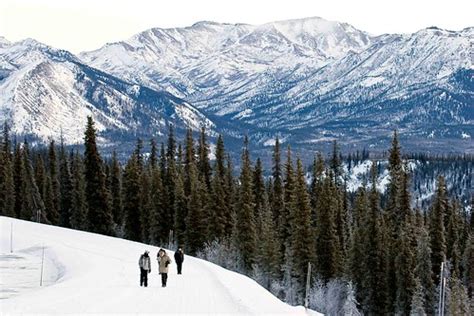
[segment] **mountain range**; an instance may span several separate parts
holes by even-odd
[[[74,55],[66,51],[53,48],[30,39],[12,43],[0,37],[0,117],[10,121],[15,133],[35,136],[42,140],[62,134],[67,143],[80,142],[86,115],[94,115],[104,144],[116,146],[141,138],[158,137],[166,133],[167,124],[174,123],[179,133],[189,126],[195,130],[204,125],[212,137],[220,133],[238,149],[244,135],[248,135],[253,146],[260,148],[271,145],[275,136],[302,152],[325,148],[332,140],[337,139],[347,151],[366,147],[375,150],[386,150],[393,129],[399,130],[405,149],[416,151],[473,153],[474,117],[474,27],[453,31],[430,27],[411,34],[387,34],[375,36],[346,24],[315,17],[256,25],[200,22],[188,27],[167,29],[155,28],[144,31],[124,41],[107,44],[97,50]]]

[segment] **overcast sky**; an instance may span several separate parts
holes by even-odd
[[[205,20],[220,22],[260,24],[273,21],[318,16],[326,19],[349,23],[358,28],[373,34],[392,33],[410,33],[429,26],[436,26],[452,30],[459,30],[469,26],[474,26],[474,0],[352,0],[238,0],[232,1],[212,0],[36,0],[0,0],[0,35],[11,41],[15,41],[30,37],[55,47],[69,50],[75,53],[98,48],[106,43],[125,39],[136,33],[152,27],[175,27],[188,26],[198,21]]]

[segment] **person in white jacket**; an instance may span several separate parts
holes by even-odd
[[[151,271],[151,264],[150,260],[149,253],[150,252],[146,251],[140,256],[139,260],[140,274],[140,286],[144,286],[147,287],[148,285],[148,275]]]

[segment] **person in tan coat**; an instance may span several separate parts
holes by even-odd
[[[162,282],[162,287],[166,287],[168,276],[168,267],[171,263],[171,260],[164,249],[160,249],[157,256],[158,264],[159,268],[159,272],[161,276]]]

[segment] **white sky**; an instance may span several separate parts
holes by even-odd
[[[202,20],[221,22],[259,24],[279,20],[318,16],[326,19],[349,23],[358,28],[373,34],[392,33],[410,33],[429,26],[434,26],[454,30],[459,30],[469,26],[474,26],[474,0],[315,0],[238,0],[232,1],[220,0],[34,0],[0,0],[0,35],[11,41],[15,41],[30,37],[55,47],[69,50],[75,53],[86,50],[96,49],[108,42],[123,40],[136,33],[152,27],[176,27],[187,26]]]

